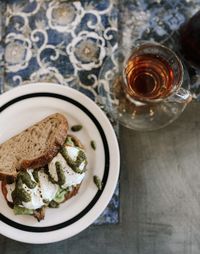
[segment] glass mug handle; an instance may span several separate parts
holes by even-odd
[[[192,98],[192,94],[190,93],[191,92],[181,87],[180,89],[170,96],[167,100],[168,102],[172,102],[184,104],[184,103],[187,104],[191,102]]]

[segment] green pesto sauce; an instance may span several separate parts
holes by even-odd
[[[30,175],[29,175],[27,171],[21,171],[18,175],[16,181],[16,185],[14,190],[11,194],[13,201],[13,202],[15,205],[19,205],[23,203],[21,202],[27,202],[31,201],[31,195],[23,188],[23,184],[25,184],[28,188],[32,189],[36,187],[37,183],[32,180]],[[34,178],[36,178],[35,176]],[[38,175],[37,176],[38,178]]]
[[[65,145],[74,146],[75,146],[74,141],[73,143],[72,137],[67,136],[69,137],[66,138]]]
[[[54,180],[52,176],[48,173],[48,179],[51,183],[56,184],[57,184],[57,181]]]
[[[59,206],[59,205],[56,201],[52,200],[49,204],[48,206],[51,208],[58,208]]]
[[[49,171],[48,167],[46,168],[44,168],[44,174],[45,172],[48,176],[48,179],[51,183],[56,184],[57,183],[50,174]]]
[[[27,185],[28,188],[32,189],[36,187],[37,183],[33,181],[32,181],[31,177],[28,172],[24,171],[23,172],[21,171],[18,176],[18,178],[21,178],[22,182]]]
[[[63,169],[60,162],[57,161],[55,164],[56,168],[56,170],[58,178],[58,183],[61,187],[65,182],[65,177]]]
[[[81,150],[79,151],[76,161],[72,160],[68,154],[67,150],[66,148],[62,148],[61,153],[62,155],[65,159],[67,163],[72,169],[74,172],[78,173],[82,174],[81,173],[85,172],[85,168],[82,170],[79,169],[79,167],[84,160],[85,162],[85,166],[87,163],[87,159],[85,153]]]
[[[14,214],[17,215],[33,215],[33,209],[28,209],[23,207],[17,206],[19,205],[14,205],[14,209],[12,210],[14,210]]]
[[[65,199],[65,195],[69,192],[69,188],[65,189],[59,188],[59,189],[56,194],[56,195],[53,200],[58,203],[58,204],[63,202]]]
[[[23,189],[23,183],[22,179],[19,174],[18,178],[17,176],[16,185],[14,190],[11,194],[13,201],[13,202],[15,205],[19,205],[23,203],[21,202],[27,202],[31,201],[31,195]]]
[[[38,170],[34,170],[32,173],[34,180],[38,183],[39,183],[39,179]]]

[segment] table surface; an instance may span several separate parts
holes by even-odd
[[[120,129],[121,165],[121,174],[120,178],[121,190],[121,222],[117,225],[91,226],[80,234],[70,239],[57,243],[46,245],[34,245],[19,243],[0,235],[0,254],[37,253],[68,253],[72,254],[81,253],[105,253],[156,254],[180,254],[200,254],[200,223],[199,219],[200,215],[200,169],[199,171],[200,158],[199,154],[200,148],[200,118],[197,117],[200,106],[198,102],[192,102],[178,120],[169,126],[161,130],[153,132],[135,132],[122,127]]]

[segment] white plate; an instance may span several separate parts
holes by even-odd
[[[116,186],[119,174],[119,150],[117,140],[111,124],[105,115],[93,101],[81,93],[73,89],[55,84],[39,83],[19,87],[7,92],[0,96],[0,144],[9,138],[31,125],[52,113],[59,112],[66,116],[70,126],[77,124],[83,124],[83,129],[75,134],[85,146],[88,159],[88,170],[85,178],[77,195],[62,205],[57,209],[46,209],[46,214],[45,219],[39,223],[30,216],[15,216],[12,210],[7,205],[0,191],[0,233],[15,240],[30,243],[47,243],[54,242],[69,238],[83,230],[95,221],[107,206],[112,196]],[[99,192],[93,181],[93,175],[97,175],[103,180],[103,189]],[[95,140],[97,147],[95,151],[90,147],[90,140]]]

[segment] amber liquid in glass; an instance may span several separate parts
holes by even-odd
[[[165,97],[169,94],[173,87],[174,79],[174,73],[168,62],[164,59],[156,55],[150,54],[143,54],[145,55],[134,56],[129,59],[125,69],[125,73],[127,82],[127,91],[130,96],[134,98],[143,100],[144,99],[157,99]]]

